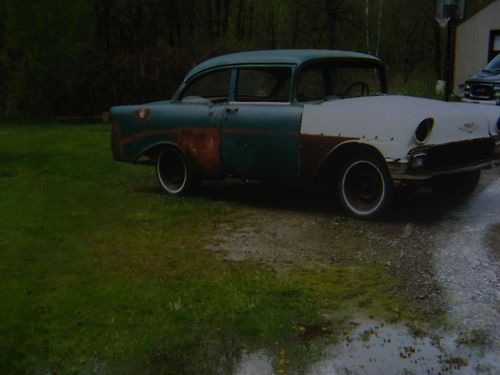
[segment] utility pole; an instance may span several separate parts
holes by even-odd
[[[444,77],[446,82],[446,85],[444,95],[444,100],[448,102],[453,91],[453,70],[455,43],[455,23],[453,18],[448,22],[447,29],[447,41],[445,61]]]
[[[463,19],[464,15],[466,0],[436,0],[436,20],[442,29],[447,27],[447,41],[444,72],[445,87],[444,94],[444,100],[448,102],[453,91],[453,71],[455,43],[455,37],[456,21]]]

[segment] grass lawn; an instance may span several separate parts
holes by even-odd
[[[244,347],[277,345],[294,354],[308,349],[301,335],[306,328],[323,321],[326,313],[330,314],[332,339],[336,336],[345,317],[358,311],[386,318],[406,317],[417,313],[396,293],[398,282],[377,264],[338,265],[321,272],[298,270],[279,275],[249,262],[228,262],[202,248],[215,223],[234,209],[230,204],[202,197],[174,198],[163,194],[157,186],[152,168],[113,162],[109,148],[109,127],[104,125],[46,125],[0,124],[0,373],[75,373],[98,369],[107,373],[217,373],[227,371]],[[302,355],[290,355],[290,361],[300,362]]]

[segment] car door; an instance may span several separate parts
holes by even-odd
[[[279,178],[297,178],[299,174],[299,142],[302,107],[290,104],[290,85],[292,69],[288,66],[280,66],[262,67],[240,67],[233,74],[233,100],[224,107],[223,120],[221,127],[221,154],[224,173],[229,176],[260,179]]]
[[[177,143],[185,152],[189,154],[203,176],[211,178],[221,176],[223,172],[220,154],[220,127],[222,120],[223,111],[229,100],[231,68],[218,69],[201,74],[188,82],[177,103],[173,103],[170,107],[170,115],[164,117],[169,119],[169,126],[176,129]]]

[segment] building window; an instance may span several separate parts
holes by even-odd
[[[499,54],[500,54],[500,30],[492,30],[490,33],[490,40],[489,47],[488,62],[490,61]]]

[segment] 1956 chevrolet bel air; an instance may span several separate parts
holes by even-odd
[[[321,181],[329,183],[347,213],[359,218],[371,218],[381,213],[390,199],[393,188],[401,185],[426,182],[436,193],[466,195],[476,187],[481,169],[498,163],[500,159],[500,107],[489,107],[463,103],[449,103],[419,98],[388,95],[384,64],[379,59],[369,55],[351,52],[322,50],[273,50],[230,54],[210,59],[196,66],[188,73],[171,100],[139,105],[116,106],[110,109],[113,121],[111,138],[113,156],[116,160],[135,163],[150,162],[155,164],[159,183],[166,192],[176,195],[189,192],[203,179],[218,179],[230,177],[258,180],[286,180]]]

